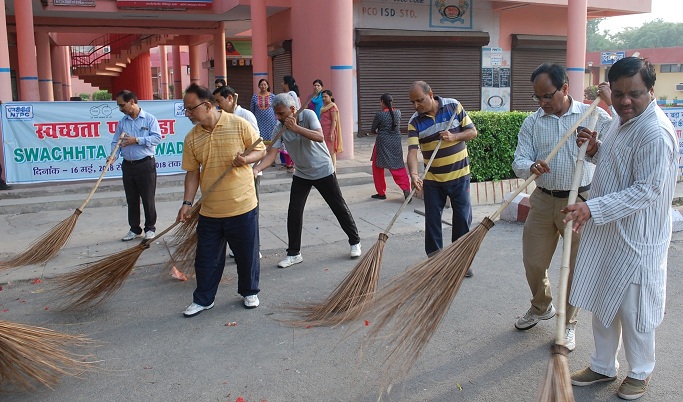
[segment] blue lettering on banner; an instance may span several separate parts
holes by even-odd
[[[29,120],[34,118],[33,110],[33,105],[6,105],[6,118],[9,120]]]

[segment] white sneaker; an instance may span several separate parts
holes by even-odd
[[[145,234],[144,239],[147,240],[153,239],[156,235],[154,231],[146,231]]]
[[[575,337],[575,329],[570,328],[566,328],[565,331],[565,336],[564,345],[570,352],[574,350],[576,346]]]
[[[303,260],[303,258],[300,253],[294,256],[288,256],[284,259],[278,263],[278,267],[282,268],[286,268],[291,266],[295,264],[301,263]]]
[[[351,244],[350,251],[350,256],[351,258],[355,258],[360,257],[362,253],[361,249],[361,245],[359,242],[358,244],[352,245]]]
[[[540,315],[537,315],[533,313],[531,308],[521,317],[516,321],[515,325],[516,329],[521,330],[527,330],[533,327],[541,320],[547,320],[553,318],[555,315],[556,311],[553,305],[551,304],[546,312]]]
[[[215,303],[212,303],[208,306],[202,306],[198,304],[193,302],[190,306],[187,307],[183,314],[186,317],[192,317],[197,315],[203,311],[206,310],[213,308]]]
[[[130,231],[120,240],[125,241],[129,241],[142,236],[141,234],[137,234],[131,231]]]
[[[235,258],[235,256],[231,249],[228,248],[228,257],[233,258]]]
[[[244,299],[244,304],[245,308],[250,309],[257,308],[260,304],[259,300],[257,295],[251,295],[249,296],[245,296]]]

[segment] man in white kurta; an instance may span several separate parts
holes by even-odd
[[[615,63],[608,75],[612,92],[612,102],[619,119],[615,119],[600,144],[594,137],[580,138],[579,143],[589,139],[588,154],[597,163],[589,201],[566,206],[566,222],[573,220],[574,229],[578,231],[585,225],[578,253],[569,301],[572,305],[592,312],[595,349],[591,356],[591,366],[571,374],[573,385],[582,386],[616,379],[618,368],[617,356],[622,337],[626,358],[631,368],[616,394],[623,399],[636,399],[645,394],[655,363],[655,328],[661,323],[664,313],[667,267],[667,252],[670,241],[672,225],[670,213],[677,171],[677,142],[672,124],[656,103],[654,95],[655,71],[650,63],[631,56]]]

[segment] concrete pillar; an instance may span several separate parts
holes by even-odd
[[[62,65],[63,61],[63,52],[60,46],[51,46],[50,53],[51,51],[51,64],[53,80],[52,83],[53,92],[55,101],[60,101],[64,100],[63,96],[62,85],[62,77],[63,69]]]
[[[574,99],[578,101],[583,101],[583,87],[586,64],[585,65],[586,42],[587,6],[587,0],[573,0],[568,2],[568,24],[567,47],[567,72],[569,80],[569,95]]]
[[[32,1],[14,1],[17,36],[17,44],[19,61],[18,72],[18,76],[20,91],[20,99],[26,101],[38,101],[40,98],[38,84],[38,78],[33,20]]]
[[[159,78],[160,86],[160,95],[163,100],[169,99],[169,82],[168,65],[167,54],[165,45],[159,45],[160,69],[160,74]]]
[[[0,0],[0,102],[8,102],[12,101],[11,69],[10,67],[9,44],[6,21],[5,0]]]
[[[72,95],[71,84],[71,63],[70,46],[62,46],[63,61],[62,66],[62,92],[64,100],[69,101]]]
[[[173,57],[173,80],[174,90],[173,99],[181,99],[184,88],[182,86],[181,58],[180,50],[180,46],[176,45],[172,47]]]
[[[229,84],[227,77],[226,57],[225,50],[225,23],[221,22],[219,26],[218,31],[214,36],[214,40],[213,47],[214,52],[213,56],[214,62],[214,73],[215,79],[225,79]]]
[[[268,71],[269,71],[268,63],[267,44],[267,23],[266,4],[265,0],[251,0],[251,17],[252,43],[253,89],[254,94],[259,92],[258,85],[259,80],[266,78],[270,82]]]
[[[112,78],[112,95],[114,96],[119,92],[125,89],[134,92],[139,100],[153,100],[153,95],[151,69],[150,54],[148,50],[134,58],[122,72],[119,76]]]
[[[52,68],[50,48],[50,40],[47,32],[36,32],[35,35],[36,40],[37,60],[38,76],[40,100],[43,101],[54,101],[53,81],[52,72]]]
[[[201,64],[199,54],[199,50],[197,45],[190,45],[189,48],[190,75],[190,82],[196,84],[200,85],[200,74]]]

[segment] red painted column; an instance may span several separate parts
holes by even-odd
[[[52,87],[55,101],[60,101],[64,100],[63,96],[62,85],[62,75],[63,69],[62,65],[63,61],[63,53],[60,46],[51,46],[50,50],[51,54],[51,64],[53,80],[52,83]]]
[[[198,45],[190,45],[189,48],[190,75],[190,82],[196,84],[200,85],[200,75],[201,63],[199,57]]]
[[[36,32],[35,35],[36,39],[37,61],[38,76],[40,100],[43,101],[54,101],[53,81],[50,48],[49,36],[47,32]]]
[[[62,91],[64,100],[69,101],[72,95],[71,86],[71,67],[70,46],[62,46],[63,61],[62,68],[63,69],[62,76]]]
[[[270,83],[269,75],[267,47],[267,23],[266,4],[265,0],[251,0],[251,18],[252,40],[253,91],[255,93],[259,92],[258,85],[258,80],[266,78]]]
[[[569,95],[574,99],[578,101],[583,101],[583,87],[585,76],[586,31],[587,15],[587,0],[571,0],[568,5],[568,21],[567,50],[567,73],[569,80]]]
[[[214,34],[213,48],[214,70],[215,79],[225,79],[228,83],[227,74],[226,60],[225,47],[225,27],[224,22],[221,22],[218,29],[218,32]]]
[[[0,101],[4,102],[8,102],[12,101],[11,72],[9,50],[9,45],[6,21],[5,0],[0,0]]]
[[[112,95],[114,96],[122,90],[126,89],[135,93],[139,100],[153,100],[153,95],[151,71],[150,53],[149,51],[139,55],[129,63],[120,75],[112,78]]]
[[[173,60],[173,80],[174,90],[173,99],[181,99],[183,90],[182,83],[181,61],[180,46],[172,46]]]
[[[165,100],[169,98],[169,84],[168,63],[167,54],[165,45],[159,46],[160,68],[160,75],[159,79],[160,83],[160,92],[161,98]]]
[[[40,98],[39,93],[34,32],[32,2],[30,1],[14,1],[17,36],[17,44],[19,61],[18,72],[18,77],[20,92],[20,99],[26,101],[38,101]]]

